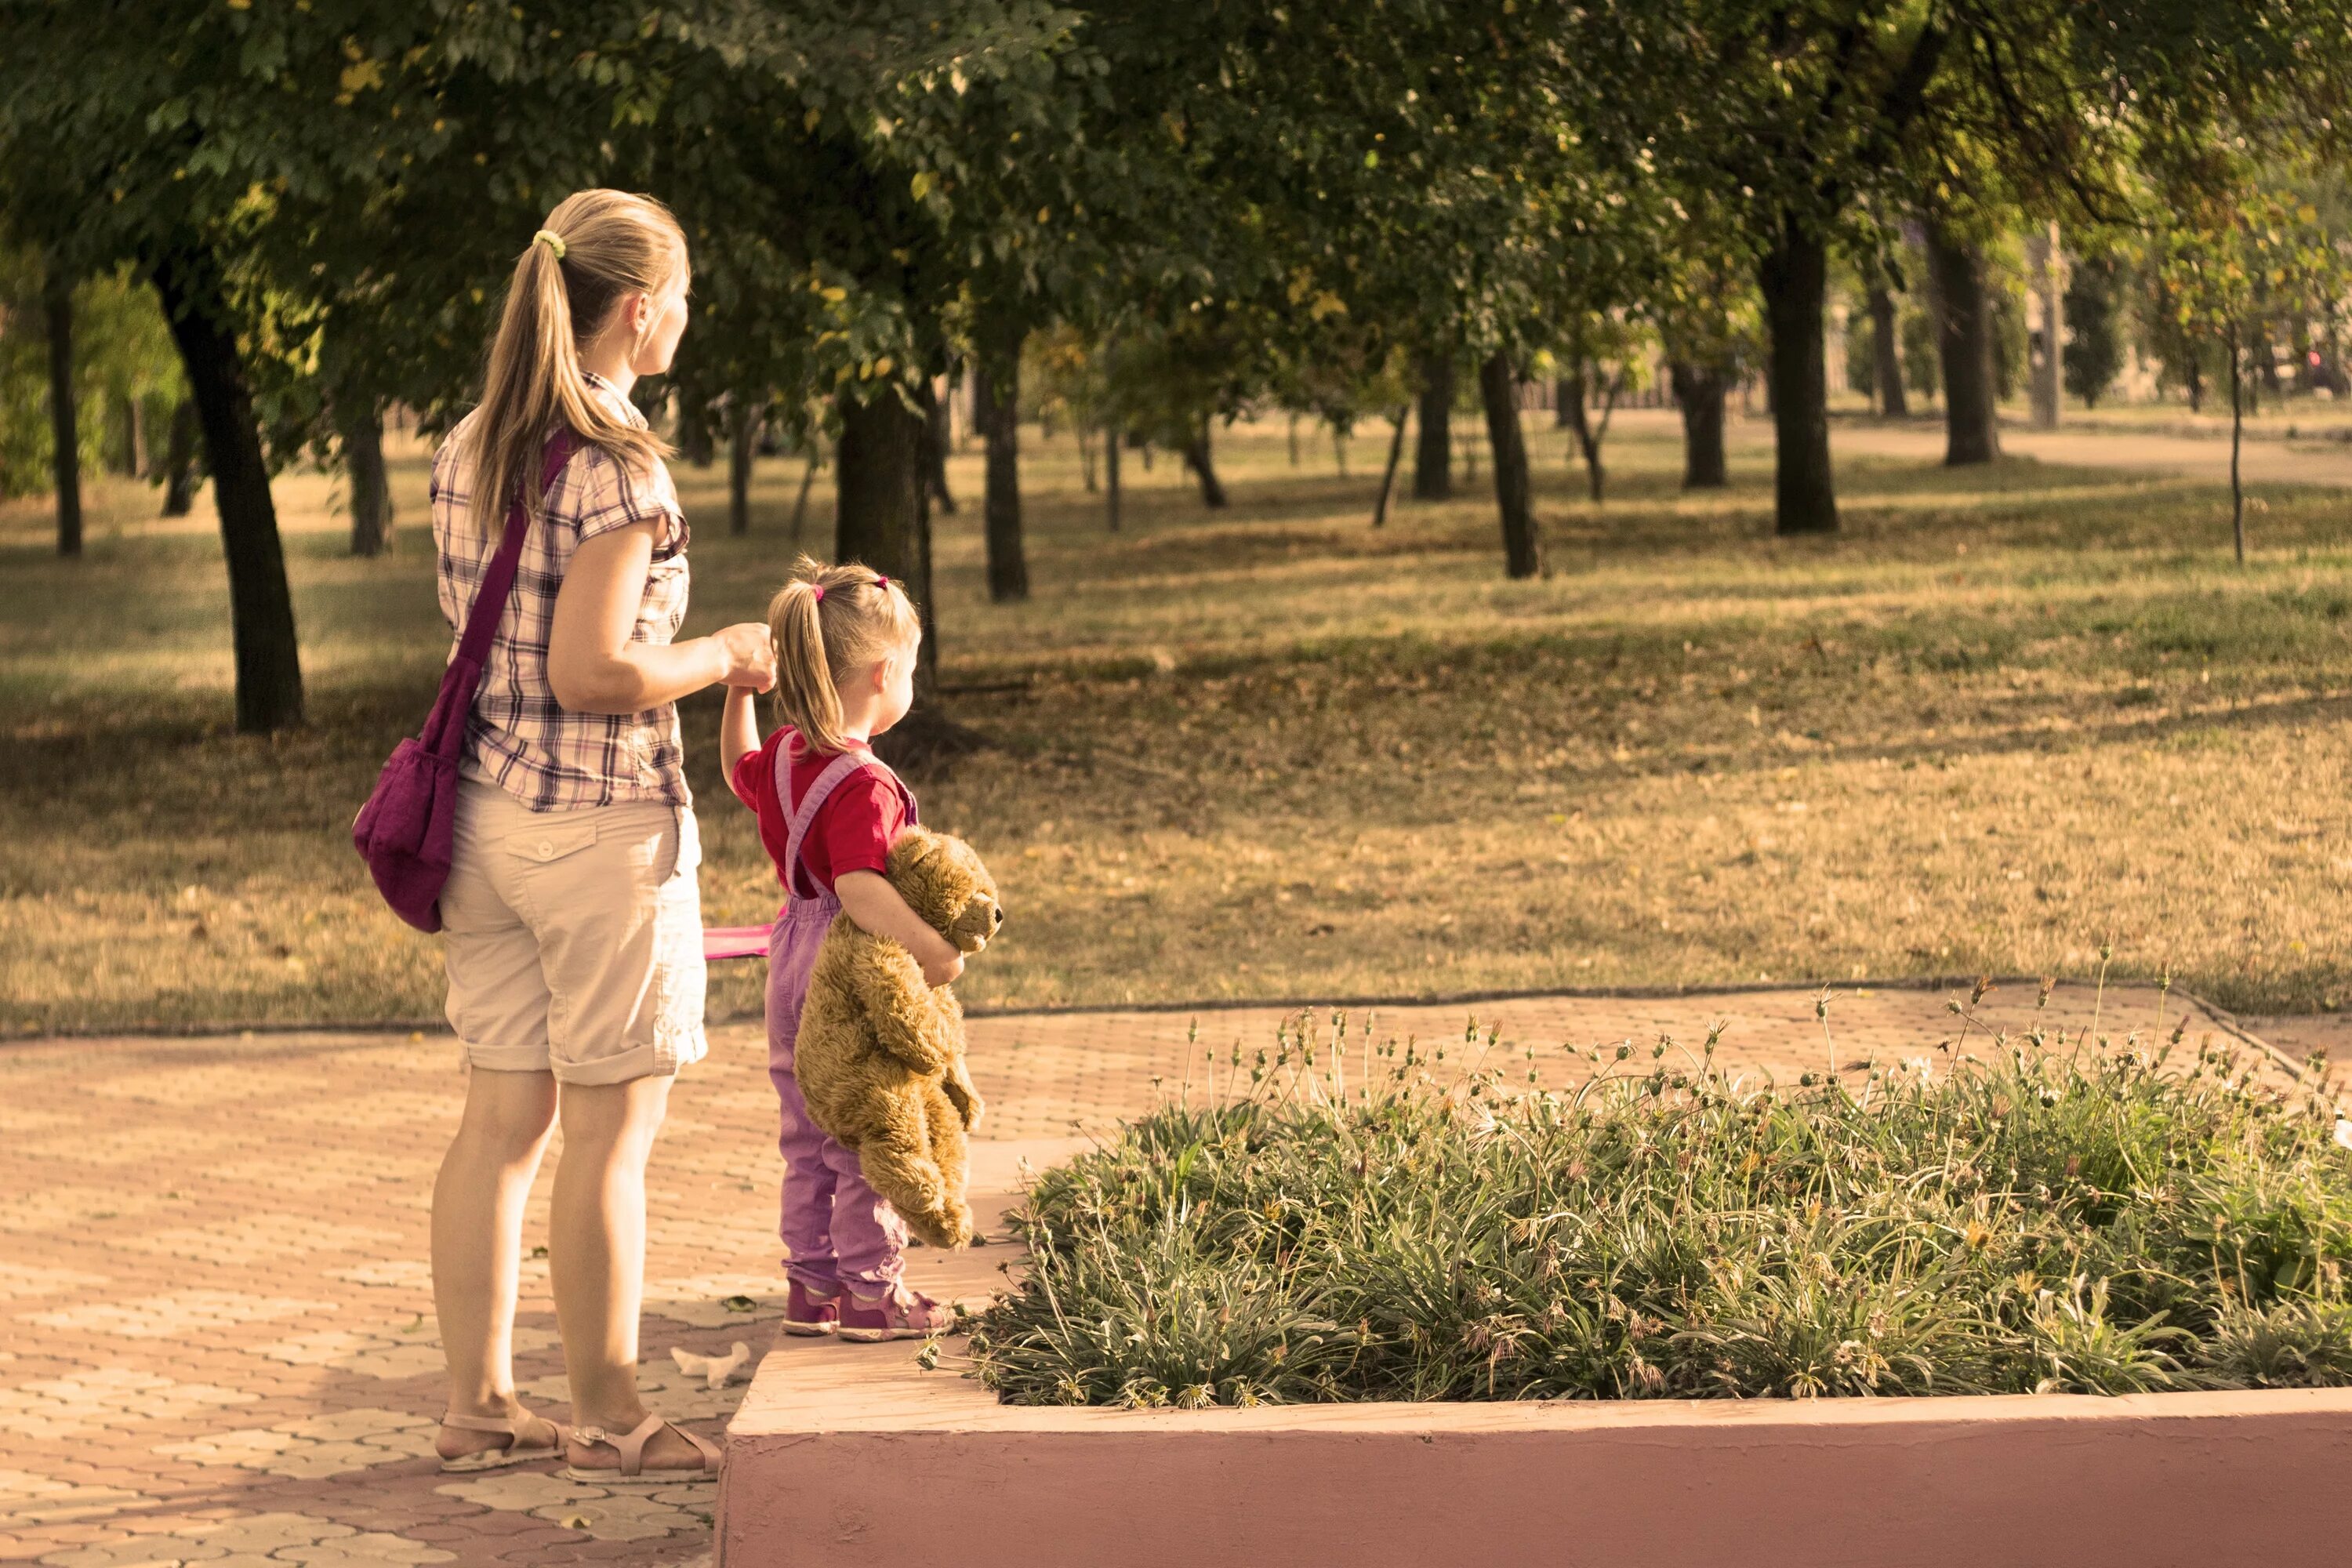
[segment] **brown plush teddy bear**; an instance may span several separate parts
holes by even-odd
[[[917,962],[900,943],[867,933],[845,913],[831,923],[815,961],[798,1027],[794,1069],[812,1117],[825,1132],[859,1154],[862,1173],[923,1241],[938,1247],[961,1247],[973,1234],[966,1195],[969,1133],[983,1109],[967,1074],[962,1012],[950,987],[929,988]],[[911,826],[896,838],[887,858],[887,879],[911,908],[965,954],[979,953],[1003,921],[995,884],[975,852],[961,839]]]

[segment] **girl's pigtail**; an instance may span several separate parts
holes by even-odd
[[[775,699],[782,720],[795,729],[807,747],[829,754],[844,751],[842,707],[826,651],[821,615],[822,594],[816,583],[803,579],[787,584],[770,605],[769,623],[779,663]]]

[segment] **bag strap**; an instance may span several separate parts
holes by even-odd
[[[462,754],[472,708],[490,644],[512,590],[528,527],[528,516],[520,487],[507,517],[503,536],[467,617],[457,649],[444,670],[436,700],[419,733],[419,744],[428,752],[455,761]],[[567,427],[559,430],[543,447],[541,493],[549,489],[580,444],[577,436]]]
[[[518,574],[520,555],[528,532],[529,516],[520,486],[507,513],[502,539],[483,580],[460,637],[457,658],[478,667],[483,664]],[[563,426],[544,444],[540,489],[543,498],[580,445],[577,435]]]

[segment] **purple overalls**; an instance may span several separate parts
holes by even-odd
[[[862,769],[872,768],[889,783],[903,801],[908,825],[919,821],[915,796],[888,767],[866,752],[845,752],[835,757],[796,805],[791,797],[791,759],[786,747],[776,757],[775,787],[789,823],[786,865],[787,900],[772,931],[766,1005],[771,1078],[781,1103],[780,1149],[787,1166],[782,1188],[780,1235],[786,1249],[785,1272],[816,1297],[835,1295],[845,1283],[869,1297],[886,1293],[900,1276],[907,1230],[893,1208],[863,1180],[856,1154],[821,1131],[810,1117],[793,1069],[794,1043],[812,972],[824,934],[842,906],[833,890],[814,886],[800,858],[803,840],[819,810],[835,787]]]

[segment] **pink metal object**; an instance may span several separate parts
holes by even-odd
[[[747,958],[766,958],[769,947],[770,926],[751,926],[727,928],[706,928],[702,933],[703,955],[708,962]]]

